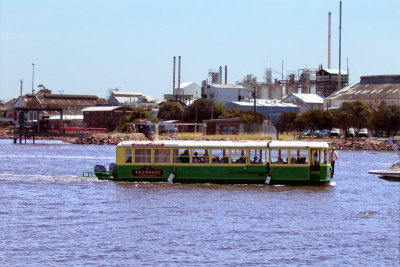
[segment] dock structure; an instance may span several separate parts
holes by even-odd
[[[78,128],[81,130],[67,131],[70,129],[64,127],[63,112],[63,107],[16,107],[15,110],[18,114],[18,126],[15,126],[14,130],[13,139],[16,144],[18,139],[20,144],[24,138],[26,144],[26,140],[32,138],[34,144],[35,142],[35,138],[40,137],[79,137],[87,133],[84,128]],[[47,116],[41,116],[41,113],[46,111],[47,112],[58,112],[60,115],[60,123],[59,127],[55,128],[49,126],[49,122]],[[28,121],[26,119],[28,113],[33,113],[37,119]]]

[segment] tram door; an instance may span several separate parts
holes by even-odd
[[[310,163],[311,161],[310,172],[310,180],[319,180],[320,178],[320,170],[321,154],[319,149],[311,149],[311,158]]]

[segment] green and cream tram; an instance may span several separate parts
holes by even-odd
[[[108,172],[103,165],[95,165],[95,175],[100,179],[107,179],[119,181],[131,181],[193,183],[218,183],[241,184],[319,184],[329,182],[331,178],[330,149],[330,143],[324,142],[278,141],[195,141],[126,141],[119,144],[116,149],[116,164],[111,164]]]

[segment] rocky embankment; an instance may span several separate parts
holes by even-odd
[[[330,138],[328,139],[305,139],[312,141],[324,141],[331,142],[333,147],[338,150],[351,150],[372,151],[393,151],[393,149],[387,140],[378,140],[363,138],[342,138],[338,139],[334,138]],[[398,141],[397,146],[400,150],[400,144]]]
[[[91,135],[81,138],[73,138],[68,140],[64,140],[62,141],[69,142],[75,144],[86,144],[91,145],[89,144],[102,145],[116,145],[121,142],[123,141],[132,140],[143,141],[148,140],[143,134],[139,133],[137,134],[99,134]]]
[[[301,139],[301,141],[326,141],[331,142],[334,147],[338,150],[349,150],[372,151],[393,151],[393,149],[387,140],[378,140],[363,138],[330,138],[322,139],[316,138],[312,139],[306,138]],[[116,145],[120,142],[128,140],[135,140],[140,141],[148,139],[142,134],[95,134],[80,138],[66,137],[50,137],[35,138],[38,139],[44,139],[61,140],[64,142],[76,144],[84,144],[88,145],[92,144],[97,145]],[[0,139],[12,139],[12,135],[7,133],[0,133]],[[400,150],[400,142],[397,141],[397,146]],[[213,140],[212,138],[208,137],[203,140]],[[295,140],[300,140],[298,139],[292,139]]]

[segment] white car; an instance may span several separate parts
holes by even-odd
[[[364,128],[363,128],[360,130],[359,131],[357,135],[359,137],[367,137],[369,136],[368,129]]]
[[[330,137],[334,137],[337,136],[335,137],[340,138],[340,130],[337,128],[333,128],[330,132]]]

